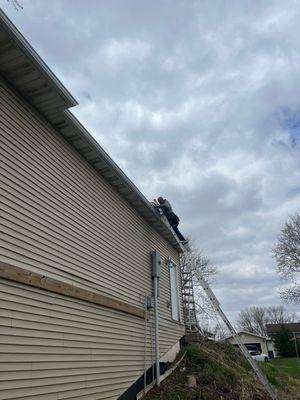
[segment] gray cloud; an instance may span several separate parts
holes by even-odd
[[[69,0],[23,2],[24,11],[16,12],[5,0],[2,5],[6,12],[81,104],[73,111],[144,193],[151,199],[160,193],[170,199],[180,216],[182,230],[193,237],[198,247],[203,249],[220,270],[215,289],[226,310],[234,317],[238,310],[249,305],[279,303],[278,288],[280,284],[271,251],[281,226],[288,216],[299,210],[300,191],[299,144],[300,122],[299,71],[300,55],[299,28],[300,4],[298,0],[286,4],[281,1],[200,1],[162,0],[154,3],[144,0],[114,0],[109,2]]]

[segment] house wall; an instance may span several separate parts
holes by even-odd
[[[274,357],[274,358],[279,357],[279,355],[276,350],[274,344],[273,340],[268,340],[267,343],[268,352],[272,352]]]
[[[184,332],[183,324],[171,321],[169,270],[165,262],[169,256],[179,265],[178,252],[128,204],[46,121],[4,83],[0,82],[0,261],[102,294],[143,309],[145,296],[152,293],[151,266],[150,251],[156,250],[161,253],[163,260],[159,306],[160,322],[161,356],[178,341]],[[45,398],[115,399],[143,373],[145,323],[143,319],[22,285],[2,280],[0,332],[0,351],[6,356],[6,362],[0,361],[2,369],[8,361],[13,377],[4,386],[0,384],[0,398]],[[89,376],[88,366],[79,362],[90,360],[95,351],[100,365],[95,385],[97,394],[88,394],[84,397],[78,392],[90,384],[83,381],[69,382],[68,373],[70,361],[79,363],[76,371]],[[46,394],[49,387],[57,385],[65,385],[74,393],[68,397]],[[40,363],[38,376],[50,373],[46,380],[36,381],[36,374],[25,373],[36,360]],[[6,389],[31,387],[29,397],[23,397],[22,392],[7,397]],[[151,347],[150,332],[152,324],[152,319],[148,322],[147,367],[151,362]],[[53,377],[49,371],[55,364],[58,372]],[[102,397],[102,385],[106,385],[106,397]],[[118,374],[113,363],[110,353],[118,366]],[[134,366],[126,362],[130,359]]]

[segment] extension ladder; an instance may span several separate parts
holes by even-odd
[[[245,357],[249,363],[256,374],[260,381],[267,391],[272,399],[272,400],[276,400],[278,399],[276,391],[273,387],[269,382],[254,359],[252,358],[244,344],[242,342],[234,327],[232,325],[224,313],[221,307],[219,302],[211,289],[209,285],[198,270],[188,267],[187,272],[191,274],[191,281],[192,283],[193,274],[197,279],[205,292],[216,311],[219,315],[227,327],[234,338],[240,349],[242,353]],[[183,253],[189,251],[188,246],[186,247],[180,243],[180,247]],[[164,216],[163,217],[167,226],[169,226],[175,237],[175,233],[170,225]],[[188,293],[188,301],[190,304],[190,296]],[[188,320],[188,324],[190,323]]]
[[[254,359],[252,358],[244,344],[242,342],[234,327],[232,325],[224,313],[221,307],[219,302],[208,284],[197,269],[193,269],[192,272],[199,282],[212,304],[216,311],[219,315],[233,336],[241,351],[249,363],[261,382],[268,392],[272,400],[277,400],[277,395],[275,390],[269,382]]]

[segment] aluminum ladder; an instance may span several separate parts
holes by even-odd
[[[182,293],[183,311],[186,333],[190,333],[193,331],[192,326],[198,326],[196,315],[195,300],[194,295],[193,276],[188,263],[182,267]]]
[[[240,349],[242,353],[245,357],[249,363],[256,374],[260,381],[267,391],[273,400],[277,400],[278,399],[276,391],[273,387],[269,382],[254,359],[252,358],[244,344],[242,342],[234,327],[232,325],[224,313],[221,307],[219,302],[208,284],[201,274],[197,269],[194,269],[190,272],[196,277],[209,299],[216,311],[219,315],[223,321],[234,338]]]
[[[246,347],[245,347],[236,331],[224,313],[221,307],[219,302],[208,284],[201,274],[197,269],[193,269],[189,266],[183,266],[182,273],[183,271],[183,280],[185,272],[190,274],[190,282],[194,281],[193,280],[193,276],[195,276],[205,292],[208,297],[214,308],[221,318],[236,341],[242,353],[248,361],[254,371],[262,384],[265,388],[269,394],[272,400],[278,400],[277,394],[274,388],[269,382],[263,373],[258,365],[250,355]],[[192,309],[192,304],[196,304],[189,300],[186,304],[191,306],[191,308],[186,308],[187,314],[186,313],[187,323],[191,329],[192,324],[191,316],[194,314],[190,314],[189,310]],[[189,251],[189,246],[178,242],[179,246],[184,254]],[[176,235],[164,216],[163,215],[163,218],[176,238]],[[196,311],[195,313],[195,322],[196,320]],[[193,295],[193,302],[194,300],[194,293]],[[190,300],[190,295],[188,294]],[[195,305],[194,308],[195,311]]]

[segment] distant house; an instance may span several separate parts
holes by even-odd
[[[61,399],[84,400],[107,399],[132,399],[135,386],[143,382],[143,374],[155,361],[154,330],[154,311],[146,308],[146,298],[153,295],[152,262],[151,253],[155,251],[161,255],[160,297],[158,301],[159,343],[159,361],[172,361],[179,348],[179,340],[184,334],[180,285],[179,257],[181,249],[178,239],[136,187],[70,112],[69,108],[77,104],[72,96],[50,70],[1,10],[0,18],[0,286],[0,399]]]
[[[271,340],[269,343],[269,348],[273,350],[275,357],[279,356],[278,355],[274,346],[274,337],[282,328],[283,327],[290,331],[292,334],[294,339],[298,342],[300,341],[300,322],[296,322],[298,323],[292,323],[272,324],[266,324],[266,330]]]
[[[290,331],[293,335],[295,335],[297,339],[300,339],[300,322],[295,322],[297,323],[292,323],[272,324],[266,324],[266,330],[268,334],[271,338],[273,338],[275,334],[279,332],[281,329],[283,327]]]
[[[267,342],[268,338],[263,336],[252,333],[245,331],[239,331],[238,334],[243,344],[250,350],[252,349],[256,349],[260,351],[260,352],[268,355],[268,351]],[[236,339],[232,336],[228,336],[225,340],[237,346]]]

